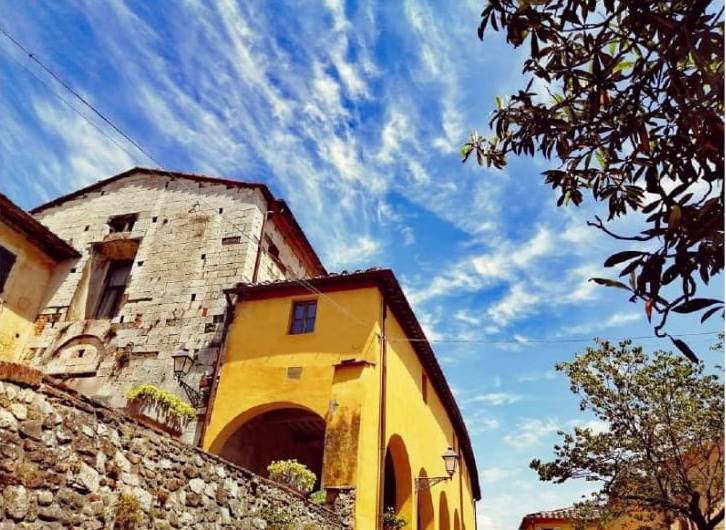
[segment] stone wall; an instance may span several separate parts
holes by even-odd
[[[294,492],[194,447],[186,445],[64,387],[36,370],[20,365],[0,362],[0,529],[156,529],[188,528],[199,529],[320,530],[349,529],[348,519],[323,506],[313,504]],[[344,494],[338,499],[329,499],[332,506],[350,513],[351,508]]]
[[[26,345],[22,360],[52,375],[63,377],[70,386],[113,407],[124,407],[126,391],[139,384],[150,383],[184,396],[173,376],[170,356],[185,347],[197,362],[186,381],[196,388],[201,377],[212,372],[221,348],[226,307],[223,289],[252,280],[263,221],[268,205],[258,188],[150,174],[139,171],[86,194],[45,209],[35,214],[43,224],[75,247],[83,256],[59,268],[51,294],[35,325],[35,332]],[[290,244],[271,222],[266,223],[258,281],[290,277],[306,277],[310,275]],[[112,319],[95,319],[94,311],[104,284],[104,273],[98,269],[110,252],[134,260],[119,315]],[[130,232],[110,233],[109,218],[128,214],[138,215]],[[198,431],[193,421],[184,435],[185,442],[194,442]],[[272,261],[267,251],[269,244],[275,245],[278,256]]]

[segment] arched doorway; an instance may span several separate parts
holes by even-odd
[[[439,523],[438,530],[450,530],[449,510],[448,506],[447,497],[445,492],[441,492],[439,499]]]
[[[417,530],[434,530],[434,514],[433,503],[430,488],[425,488],[418,491],[417,500]],[[418,477],[423,478],[427,477],[427,472],[422,468],[419,473]]]
[[[383,508],[393,507],[396,514],[405,518],[410,525],[412,517],[412,474],[407,451],[403,441],[400,436],[394,435],[390,438],[386,452],[384,473]]]
[[[227,438],[218,454],[227,459],[259,475],[267,476],[267,467],[273,460],[297,459],[317,475],[316,489],[320,487],[324,446],[325,422],[320,416],[306,409],[285,407],[266,411],[249,419]]]
[[[460,521],[459,514],[458,510],[454,510],[454,523],[453,530],[461,530],[461,526]]]

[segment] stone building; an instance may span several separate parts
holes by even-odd
[[[196,362],[186,381],[193,387],[214,368],[223,338],[227,303],[223,290],[239,283],[321,275],[325,270],[285,202],[274,197],[266,185],[142,168],[134,168],[32,209],[33,216],[81,254],[59,271],[52,290],[38,314],[33,335],[25,343],[21,359],[51,375],[65,379],[67,385],[114,407],[125,406],[127,390],[145,382],[184,395],[173,376],[172,354],[186,349]],[[190,422],[184,439],[194,441],[198,422]]]
[[[380,528],[385,510],[404,521],[404,530],[475,530],[475,503],[481,495],[473,449],[461,414],[434,353],[392,271],[381,269],[329,275],[285,203],[273,197],[266,185],[151,169],[135,168],[34,208],[25,218],[29,227],[21,235],[0,229],[0,248],[14,255],[41,239],[55,249],[38,277],[22,275],[15,262],[2,264],[14,286],[40,292],[23,321],[25,331],[12,346],[12,357],[64,382],[67,387],[115,409],[125,407],[133,414],[140,400],[127,400],[128,390],[148,383],[192,402],[192,408],[169,394],[164,397],[192,416],[180,438],[263,476],[272,460],[296,458],[312,469],[330,507],[352,515],[358,530]],[[0,316],[0,338],[11,328]],[[201,388],[209,389],[209,396],[196,402]],[[190,361],[182,370],[174,364],[178,359]]]

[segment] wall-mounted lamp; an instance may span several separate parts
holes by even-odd
[[[450,480],[456,471],[456,468],[458,460],[458,455],[450,446],[442,456],[444,463],[447,476],[433,477],[417,477],[415,480],[415,489],[418,491],[429,489],[436,484],[445,481]]]
[[[190,371],[194,364],[194,359],[189,355],[187,350],[182,349],[172,356],[174,367],[174,374],[179,384],[184,390],[192,406],[198,407],[201,401],[201,395],[184,380]]]

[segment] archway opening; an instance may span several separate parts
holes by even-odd
[[[459,514],[458,510],[454,510],[454,523],[453,530],[461,530],[461,526],[460,521]]]
[[[448,506],[447,497],[445,492],[441,492],[439,499],[439,530],[450,530],[449,508]]]
[[[430,488],[423,488],[418,491],[417,524],[417,530],[434,530],[434,514],[433,503]],[[422,468],[419,473],[419,478],[426,478],[428,473]]]
[[[239,427],[225,442],[219,454],[223,457],[257,474],[267,477],[267,467],[272,461],[279,460],[296,459],[307,466],[317,477],[316,488],[320,488],[324,446],[325,422],[321,417],[310,411],[298,408],[280,408],[257,415]]]
[[[402,439],[397,435],[393,435],[389,441],[386,453],[384,469],[383,509],[393,508],[396,514],[405,518],[410,525],[412,513],[411,507],[412,503],[412,474],[408,454]]]

